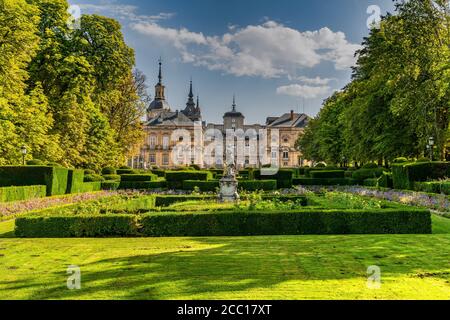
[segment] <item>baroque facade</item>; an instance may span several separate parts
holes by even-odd
[[[275,164],[281,167],[297,167],[306,163],[295,146],[296,140],[302,133],[309,120],[308,115],[291,112],[275,117],[268,117],[265,124],[257,124],[249,125],[245,123],[245,116],[238,111],[234,96],[231,110],[223,114],[223,124],[215,124],[203,122],[198,96],[195,102],[191,80],[186,106],[182,111],[173,111],[165,97],[165,87],[162,81],[162,66],[160,60],[159,67],[158,82],[155,87],[154,99],[149,105],[144,126],[145,138],[139,149],[139,154],[128,159],[128,166],[135,168],[149,168],[154,166],[162,168],[171,168],[183,165],[195,164],[201,167],[216,167],[221,168],[227,160],[234,156],[234,162],[242,165],[238,167],[257,167],[268,164]],[[205,150],[214,149],[211,154],[212,158],[204,157]],[[227,154],[227,150],[232,150],[231,155]],[[266,137],[261,136],[261,132],[265,132]],[[190,150],[190,152],[181,152],[181,150]],[[227,140],[228,133],[231,140]],[[244,152],[238,153],[237,149]],[[240,154],[241,159],[236,159]],[[222,137],[222,141],[217,141]]]

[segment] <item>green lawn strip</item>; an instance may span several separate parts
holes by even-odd
[[[440,216],[441,215],[432,214],[432,222],[433,234],[450,234],[450,219]]]
[[[123,239],[0,239],[0,299],[450,299],[450,267],[448,257],[450,235],[382,235],[378,236],[297,236],[251,237]],[[66,283],[68,275],[66,271],[69,264],[81,267],[81,290],[67,290]],[[367,268],[373,265],[379,266],[381,270],[382,288],[377,290],[367,288]]]

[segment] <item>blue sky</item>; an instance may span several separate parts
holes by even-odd
[[[354,62],[353,53],[368,33],[367,20],[377,14],[377,8],[368,6],[377,5],[381,14],[393,9],[392,0],[275,0],[153,0],[147,1],[125,0],[101,0],[97,1],[71,0],[71,5],[80,5],[81,13],[96,13],[115,18],[121,22],[127,44],[135,49],[138,68],[147,75],[151,96],[156,80],[159,56],[163,59],[163,74],[169,103],[174,110],[184,108],[187,99],[189,80],[193,79],[195,94],[199,94],[203,117],[208,122],[221,122],[223,113],[231,108],[232,98],[235,93],[239,111],[244,113],[247,123],[264,123],[266,117],[280,115],[293,109],[314,116],[320,109],[323,100],[335,90],[341,89],[350,80],[351,66]]]

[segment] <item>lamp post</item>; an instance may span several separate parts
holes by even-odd
[[[24,144],[21,148],[22,160],[22,164],[25,165],[25,158],[27,154],[27,149],[25,145]]]
[[[430,152],[430,160],[433,161],[433,153],[434,143],[435,145],[434,137],[431,136],[428,141],[428,144]]]

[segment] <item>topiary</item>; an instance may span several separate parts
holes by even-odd
[[[29,160],[25,163],[28,165],[31,166],[37,166],[42,165],[45,163],[41,160],[37,159],[32,159],[34,160]]]
[[[47,162],[47,166],[56,167],[64,167],[60,164],[55,162],[49,162],[48,164]]]
[[[131,167],[127,166],[122,166],[118,169],[133,169]]]
[[[371,163],[373,162],[364,164],[362,168],[365,169],[374,169],[378,168],[378,165],[375,163]]]
[[[103,168],[101,172],[103,176],[104,175],[115,175],[117,172],[115,168],[111,167],[106,167],[104,168]]]
[[[89,169],[85,169],[84,172],[85,175],[89,175],[96,174],[94,170]]]

